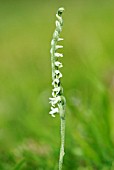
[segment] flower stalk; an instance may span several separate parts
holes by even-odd
[[[55,114],[58,113],[60,114],[61,126],[61,146],[60,151],[59,166],[59,170],[62,170],[63,161],[64,153],[65,155],[64,150],[65,132],[65,111],[66,101],[64,96],[63,95],[63,88],[61,84],[62,73],[61,73],[59,69],[64,66],[62,64],[59,60],[58,62],[59,58],[64,57],[62,56],[64,55],[59,52],[56,51],[64,47],[62,45],[58,45],[58,42],[63,40],[63,38],[60,38],[60,34],[62,30],[63,24],[62,14],[64,10],[64,8],[59,8],[56,14],[56,19],[57,17],[56,23],[55,21],[56,26],[51,43],[51,51],[50,49],[51,57],[52,75],[52,84],[53,88],[52,93],[52,98],[48,98],[50,99],[51,109],[52,110],[48,113],[53,117],[55,117]]]

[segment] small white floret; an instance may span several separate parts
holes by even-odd
[[[60,41],[65,40],[63,38],[59,38],[58,41]]]
[[[59,53],[55,53],[55,57],[63,57],[63,54]]]
[[[58,87],[59,81],[60,83],[59,79],[55,78],[53,82],[52,81],[52,85],[55,87]]]
[[[61,89],[60,87],[55,87],[52,92],[52,96],[55,97],[58,95]]]
[[[58,97],[50,98],[49,97],[50,102],[49,102],[52,106],[56,107],[54,106],[61,100],[60,96],[56,96]]]
[[[56,66],[60,68],[63,67],[62,63],[58,61],[56,61],[55,63],[55,67]]]
[[[57,87],[52,90],[58,92],[60,91],[60,87]]]
[[[56,50],[62,48],[64,47],[61,45],[56,45]]]
[[[62,73],[58,70],[55,70],[56,78],[58,79],[62,77]]]
[[[54,113],[55,114],[59,112],[58,108],[55,108],[51,107],[51,111],[48,113],[51,114],[52,117],[55,117]]]

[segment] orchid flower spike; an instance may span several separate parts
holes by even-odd
[[[55,117],[54,114],[55,113],[59,113],[59,105],[61,101],[61,96],[63,95],[62,92],[63,94],[63,89],[61,85],[61,81],[60,80],[62,76],[62,73],[58,70],[63,67],[62,63],[59,61],[57,60],[62,57],[64,57],[62,56],[64,55],[59,52],[56,51],[63,48],[63,46],[62,45],[58,45],[58,42],[64,39],[62,38],[60,38],[60,34],[62,30],[63,23],[62,14],[64,10],[64,8],[59,8],[56,14],[56,17],[57,19],[55,23],[56,27],[54,33],[53,32],[53,37],[51,43],[51,47],[50,52],[51,56],[52,72],[52,84],[53,88],[52,93],[52,98],[48,98],[50,99],[50,103],[52,107],[51,106],[51,111],[48,113],[50,114],[54,117]],[[58,111],[57,111],[57,108],[58,108]],[[56,109],[55,108],[56,106]]]

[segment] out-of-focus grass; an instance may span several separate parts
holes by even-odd
[[[63,35],[65,39],[63,43],[64,47],[64,56],[63,61],[64,67],[62,71],[63,75],[63,80],[64,92],[67,99],[66,134],[66,152],[63,169],[82,170],[101,170],[110,169],[113,163],[114,151],[114,118],[113,114],[114,90],[114,71],[113,67],[114,63],[114,52],[113,48],[114,42],[114,35],[113,31],[114,19],[114,1],[108,1],[74,1],[76,0],[58,2],[36,1],[27,1],[14,1],[0,2],[0,170],[34,170],[46,170],[57,169],[58,165],[58,160],[60,140],[60,136],[59,132],[60,128],[59,115],[54,119],[48,115],[50,107],[48,103],[48,99],[51,94],[51,79],[50,56],[49,52],[51,39],[54,28],[55,16],[55,12],[60,5],[63,5],[66,9],[64,17],[64,28]]]

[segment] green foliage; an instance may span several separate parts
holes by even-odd
[[[22,160],[18,163],[16,165],[14,168],[14,170],[21,170],[24,165],[25,161],[24,159]]]

